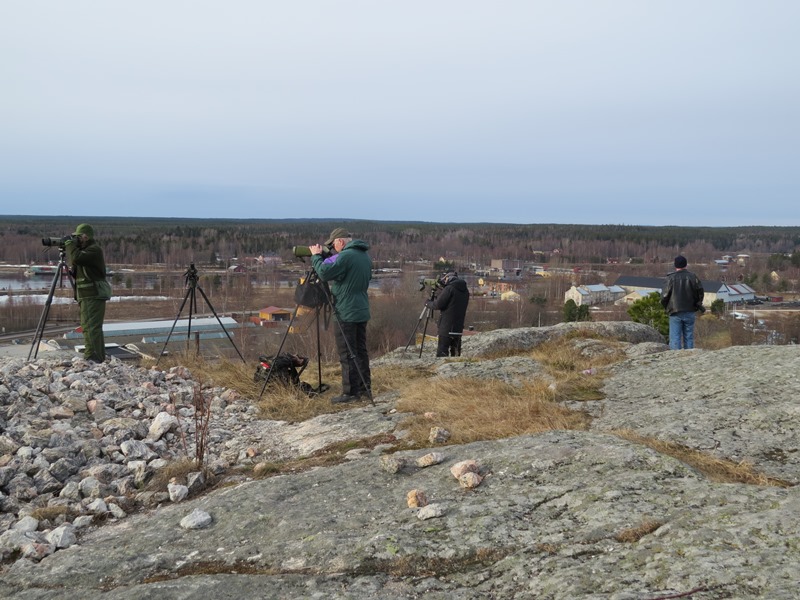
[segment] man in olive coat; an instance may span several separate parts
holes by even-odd
[[[66,253],[75,277],[76,296],[80,307],[80,320],[84,338],[84,356],[88,361],[99,363],[105,361],[105,345],[103,333],[103,325],[106,301],[110,299],[110,287],[106,280],[106,268],[102,250],[94,239],[93,228],[88,224],[81,224],[76,229],[71,238],[65,242]]]

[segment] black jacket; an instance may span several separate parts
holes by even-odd
[[[700,310],[704,310],[703,305],[704,291],[701,281],[696,275],[682,268],[672,273],[667,276],[667,283],[661,295],[661,303],[669,315],[681,312],[694,312]]]
[[[432,308],[441,311],[438,326],[438,333],[441,335],[446,335],[451,332],[460,333],[463,331],[466,311],[469,301],[469,292],[466,282],[462,279],[454,279],[444,287],[444,288],[432,302]]]

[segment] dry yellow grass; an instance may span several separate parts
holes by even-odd
[[[199,467],[195,461],[189,458],[183,458],[172,462],[157,471],[152,479],[146,484],[146,489],[152,491],[163,491],[167,489],[167,485],[173,479],[185,484],[187,474],[198,471]],[[208,486],[211,482],[209,481],[210,473],[205,473]]]
[[[432,371],[400,367],[384,367],[372,368],[372,377],[374,391],[378,394],[393,390],[399,390],[413,381],[425,380],[431,376]]]
[[[297,387],[281,385],[277,380],[271,380],[265,388],[263,380],[253,381],[256,364],[227,360],[210,360],[191,352],[163,357],[157,366],[164,371],[178,365],[187,367],[202,385],[211,385],[231,389],[258,406],[260,418],[293,422],[300,422],[322,414],[350,409],[353,405],[331,405],[330,398],[341,393],[341,373],[339,364],[322,364],[321,382],[329,388],[320,395],[308,396]],[[413,369],[391,368],[371,369],[373,396],[402,387],[412,380],[428,376],[426,372]],[[301,380],[317,389],[320,382],[320,371],[318,365],[312,361],[301,374]],[[143,366],[153,366],[153,360]]]
[[[31,513],[32,517],[40,521],[49,520],[51,521],[63,515],[67,515],[76,516],[75,510],[66,506],[49,506],[47,507],[41,507],[34,509]]]
[[[412,382],[404,387],[397,407],[399,411],[414,414],[401,425],[410,432],[410,441],[419,446],[427,446],[430,427],[439,426],[451,432],[450,442],[458,444],[482,440],[496,439],[551,430],[586,429],[590,420],[584,413],[567,409],[555,402],[555,394],[544,381],[514,386],[495,380],[456,378],[443,380],[439,378]]]
[[[660,440],[655,438],[642,436],[630,430],[615,430],[610,433],[635,443],[644,445],[658,452],[675,458],[687,464],[701,472],[713,482],[722,483],[742,483],[761,486],[782,487],[792,487],[790,483],[774,478],[768,477],[754,469],[752,464],[745,462],[736,462],[718,458],[701,451],[688,448],[677,443]]]
[[[255,466],[251,474],[256,478],[263,478],[281,474],[302,472],[313,468],[329,466],[339,464],[346,460],[345,456],[348,451],[355,449],[372,449],[378,445],[395,443],[397,439],[391,434],[387,433],[358,439],[354,439],[335,443],[316,451],[308,456],[275,462],[262,462]]]
[[[321,414],[350,409],[354,405],[350,404],[332,405],[329,399],[341,393],[341,368],[337,365],[322,365],[322,383],[330,386],[329,390],[318,396],[310,397],[301,392],[296,388],[270,384],[264,394],[259,396],[264,383],[259,384],[255,402],[259,406],[261,418],[266,418],[291,422],[299,422]],[[373,397],[390,390],[398,389],[413,379],[423,377],[423,373],[409,369],[393,369],[379,368],[371,369]],[[315,365],[309,365],[300,378],[316,388],[319,384],[319,373]]]
[[[640,525],[622,530],[614,536],[615,540],[622,543],[633,543],[638,541],[647,535],[655,531],[663,525],[663,522],[655,520],[645,519]]]
[[[594,401],[603,399],[604,395],[602,389],[605,378],[604,373],[599,373],[592,375],[585,375],[578,373],[576,374],[571,374],[559,379],[555,387],[554,397],[555,401]]]
[[[530,356],[547,367],[550,373],[557,378],[563,378],[570,374],[580,373],[584,370],[594,368],[601,368],[619,362],[626,357],[620,343],[614,340],[595,338],[574,332],[562,337],[539,345],[530,352]],[[596,353],[591,356],[585,356],[576,349],[575,344],[576,339],[597,339],[602,341],[608,352],[603,353]]]
[[[370,559],[363,562],[355,572],[361,575],[387,574],[396,577],[433,578],[448,576],[453,573],[459,573],[470,572],[479,568],[492,565],[514,553],[518,549],[510,547],[494,547],[490,548],[479,548],[475,550],[468,550],[463,554],[458,554],[450,558],[428,557],[424,561],[413,555],[400,556],[388,559]]]
[[[431,425],[437,424],[454,432],[453,443],[487,439],[494,439],[527,433],[556,429],[586,429],[589,419],[582,413],[568,410],[556,403],[562,400],[593,400],[601,398],[602,377],[580,375],[583,368],[610,363],[609,357],[591,360],[577,356],[567,339],[544,345],[535,352],[535,357],[545,363],[558,381],[552,390],[542,381],[516,387],[491,380],[430,380],[431,371],[423,369],[385,367],[372,369],[373,394],[377,395],[392,390],[399,390],[404,395],[398,410],[416,414],[410,420],[413,439],[424,445]],[[202,384],[232,389],[258,406],[260,417],[291,422],[300,422],[321,414],[349,409],[354,405],[331,405],[329,399],[341,392],[339,364],[322,365],[321,380],[331,388],[321,395],[309,397],[297,388],[283,386],[274,380],[265,389],[262,381],[254,382],[255,365],[229,360],[208,360],[193,353],[163,357],[158,366],[163,370],[178,365],[186,366]],[[301,378],[316,389],[320,379],[317,365],[312,363],[304,371]],[[425,413],[436,413],[435,423]]]
[[[310,397],[294,386],[286,386],[276,382],[270,382],[262,395],[254,397],[254,402],[259,409],[259,417],[266,419],[285,421],[294,423],[304,421],[324,413],[334,412],[334,408],[329,401],[330,393]],[[263,381],[259,389],[259,394],[263,385]]]

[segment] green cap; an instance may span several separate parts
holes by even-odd
[[[328,246],[332,245],[335,240],[341,238],[351,238],[353,235],[343,228],[335,228],[331,233],[329,237],[326,241],[324,245]]]
[[[76,229],[73,235],[77,236],[82,234],[86,234],[89,238],[93,238],[93,229],[91,225],[83,223],[79,225]]]

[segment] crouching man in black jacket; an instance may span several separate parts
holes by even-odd
[[[465,281],[459,278],[456,272],[445,273],[439,280],[439,284],[444,287],[440,294],[428,303],[430,307],[441,312],[438,324],[438,338],[437,357],[452,356],[461,356],[461,340],[464,327],[465,317],[470,295]]]
[[[677,256],[674,261],[675,271],[667,276],[667,283],[661,295],[661,303],[669,315],[669,344],[671,350],[686,349],[694,349],[694,329],[696,312],[705,312],[703,305],[704,291],[701,281],[696,275],[687,270],[687,259],[682,256]]]

